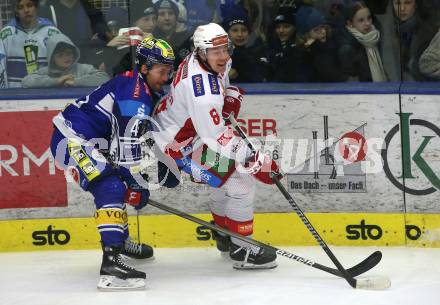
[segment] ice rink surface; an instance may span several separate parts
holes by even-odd
[[[440,304],[440,249],[402,248],[393,248],[381,248],[384,256],[381,263],[363,276],[386,275],[391,279],[392,287],[384,291],[371,291],[352,289],[344,280],[319,270],[282,257],[278,258],[279,267],[273,270],[253,271],[240,271],[232,269],[230,262],[220,257],[215,248],[155,249],[155,260],[136,264],[139,269],[147,272],[147,289],[143,291],[123,292],[99,292],[96,288],[102,254],[98,250],[84,251],[63,251],[16,253],[0,253],[0,305],[150,305],[221,305],[282,305],[286,304],[305,305],[436,305]],[[355,265],[378,248],[331,247],[333,251],[346,268]],[[320,247],[307,247],[281,248],[293,253],[325,265],[333,267],[330,261]]]

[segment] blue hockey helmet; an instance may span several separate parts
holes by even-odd
[[[173,66],[174,65],[175,57],[172,47],[164,40],[155,38],[151,36],[142,40],[140,44],[137,46],[136,53],[136,63],[139,67],[146,63],[147,68],[151,69],[154,64],[161,64]]]

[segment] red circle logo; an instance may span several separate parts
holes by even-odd
[[[343,135],[339,142],[339,149],[342,157],[346,160],[352,163],[358,162],[364,160],[367,152],[367,142],[363,135],[355,131],[351,131]]]
[[[78,169],[75,167],[69,167],[67,170],[69,175],[72,177],[75,182],[79,184],[80,179],[80,175]]]

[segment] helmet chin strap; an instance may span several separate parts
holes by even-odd
[[[141,76],[141,77],[146,85],[147,85],[150,90],[151,88],[152,87],[148,84],[147,80],[147,77],[149,70],[147,67],[147,73],[143,73],[142,70],[142,66],[146,64],[143,64],[139,69],[139,71],[138,71]]]
[[[142,68],[138,68],[138,72],[141,76],[141,77],[146,85],[150,90],[152,92],[154,91],[151,86],[148,82],[147,80],[147,76],[149,72],[151,69],[147,67],[147,64],[146,66],[146,73],[142,73]],[[169,77],[168,81],[171,81],[172,79],[172,77]]]

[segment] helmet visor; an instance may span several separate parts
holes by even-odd
[[[210,48],[206,50],[208,55],[216,57],[227,56],[229,57],[232,56],[233,52],[233,45],[231,44],[227,44],[229,45],[226,45]]]

